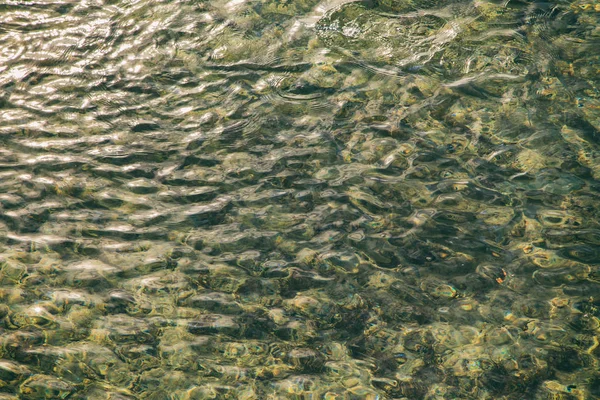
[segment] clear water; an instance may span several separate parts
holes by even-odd
[[[592,1],[272,0],[161,1],[157,0],[4,0],[0,10],[0,399],[600,399],[600,4]]]

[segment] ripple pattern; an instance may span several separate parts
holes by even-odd
[[[332,0],[82,0],[7,0],[0,7],[0,399],[600,399],[600,54],[600,6],[583,0],[567,0],[548,3],[528,1]]]

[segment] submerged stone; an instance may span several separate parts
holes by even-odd
[[[74,386],[67,382],[47,375],[43,375],[35,375],[25,381],[20,387],[20,396],[25,399],[65,399],[72,394],[75,390]]]

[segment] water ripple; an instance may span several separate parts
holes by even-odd
[[[598,215],[600,112],[597,47],[599,6],[579,0],[557,2],[433,1],[274,0],[254,1],[34,1],[6,0],[0,10],[0,398],[264,399],[269,398],[595,398],[600,396],[598,365],[600,230]]]

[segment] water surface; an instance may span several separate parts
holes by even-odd
[[[600,5],[589,1],[277,0],[175,1],[145,0],[5,0],[0,9],[0,399],[600,399]]]

